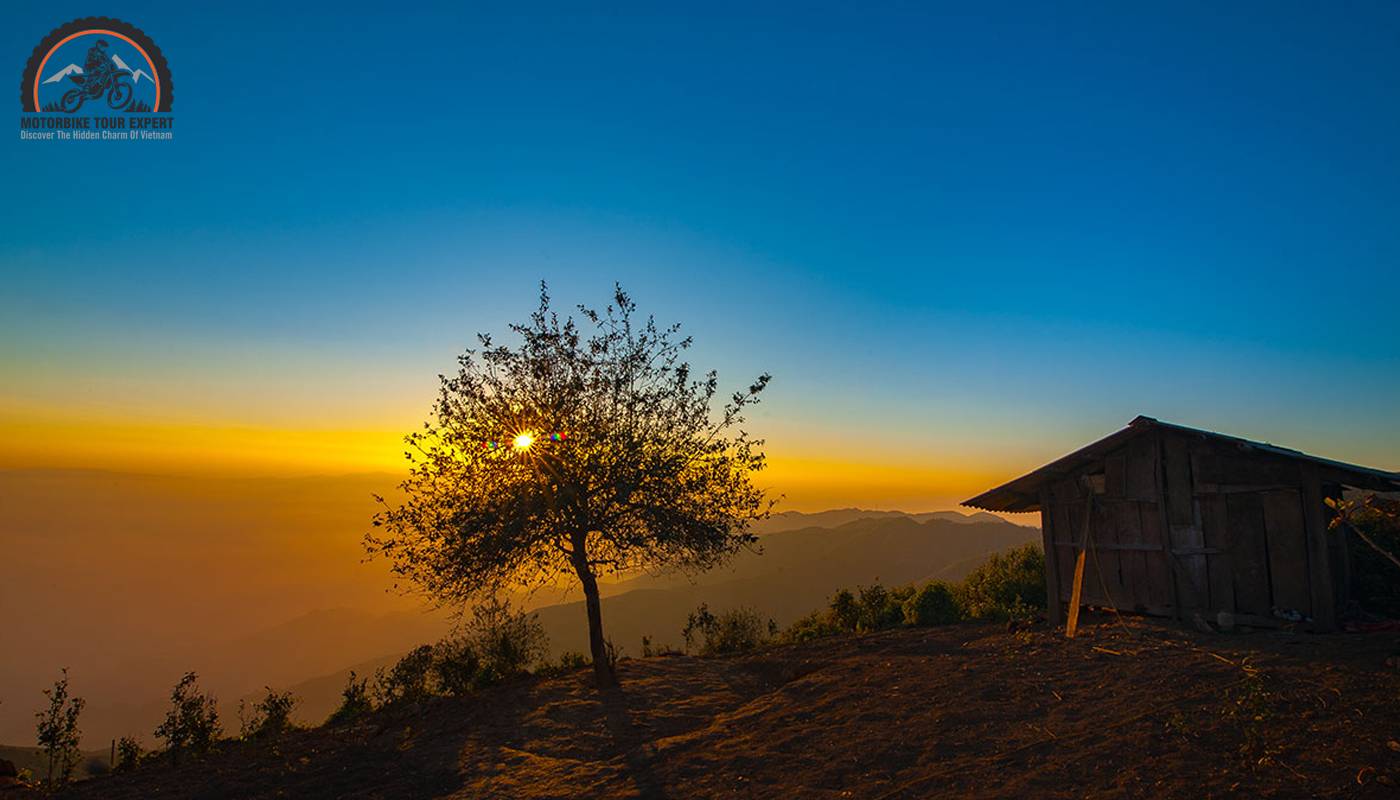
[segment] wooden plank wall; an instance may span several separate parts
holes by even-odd
[[[1221,610],[1273,620],[1275,610],[1291,610],[1316,619],[1325,628],[1332,618],[1331,568],[1325,566],[1328,546],[1312,532],[1320,523],[1309,516],[1321,513],[1321,491],[1309,488],[1308,467],[1298,461],[1241,449],[1234,444],[1168,433],[1163,446],[1173,546],[1183,567],[1177,579],[1183,606],[1211,612]],[[1199,547],[1200,557],[1188,555]]]
[[[1211,608],[1208,553],[1201,510],[1195,502],[1193,464],[1188,440],[1180,436],[1163,434],[1161,448],[1165,481],[1164,493],[1167,507],[1168,539],[1172,553],[1171,558],[1178,600],[1183,611]]]
[[[1101,463],[1050,484],[1042,501],[1049,503],[1051,522],[1056,569],[1060,577],[1072,575],[1074,558],[1083,536],[1087,491],[1080,477],[1102,473],[1102,492],[1094,496],[1091,526],[1094,544],[1087,563],[1083,603],[1154,613],[1169,612],[1173,602],[1169,568],[1166,556],[1158,473],[1156,437],[1141,437],[1105,457]],[[1062,600],[1068,600],[1072,588],[1062,579],[1057,590]]]
[[[1041,497],[1048,572],[1057,577],[1047,588],[1063,602],[1069,599],[1075,556],[1084,531],[1087,490],[1082,478],[1093,475],[1093,484],[1102,487],[1094,497],[1091,523],[1095,546],[1088,559],[1083,601],[1087,604],[1178,616],[1229,610],[1244,618],[1273,619],[1275,609],[1292,609],[1316,619],[1315,627],[1326,628],[1333,623],[1335,605],[1345,597],[1347,577],[1337,554],[1340,545],[1325,535],[1326,516],[1320,499],[1337,491],[1297,461],[1241,449],[1233,444],[1168,431],[1138,437],[1079,472],[1048,484]]]

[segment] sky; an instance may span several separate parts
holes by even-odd
[[[479,331],[496,332],[531,311],[541,279],[561,304],[603,304],[618,281],[649,311],[696,336],[694,361],[737,389],[767,370],[774,382],[750,427],[770,443],[769,483],[791,509],[857,505],[926,510],[950,505],[1146,415],[1400,470],[1400,314],[1400,46],[1400,7],[1392,3],[940,4],[571,4],[123,3],[98,10],[140,26],[163,50],[174,74],[174,142],[5,142],[0,200],[0,468],[94,468],[176,474],[316,475],[400,470],[398,438],[426,418],[440,373]],[[44,33],[94,8],[67,2],[10,3],[0,41],[16,75]]]

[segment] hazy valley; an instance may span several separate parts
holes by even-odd
[[[233,726],[236,701],[269,686],[292,689],[302,700],[297,717],[317,723],[331,710],[350,668],[366,674],[417,644],[437,639],[451,626],[446,614],[425,610],[416,600],[385,591],[391,580],[380,564],[364,563],[360,540],[375,506],[369,494],[393,487],[391,476],[287,479],[175,478],[78,471],[12,471],[0,473],[0,502],[8,509],[5,542],[28,568],[0,587],[0,621],[29,646],[0,662],[0,742],[27,746],[33,738],[33,711],[61,667],[69,668],[75,692],[90,701],[83,719],[85,747],[131,733],[148,737],[167,705],[169,688],[184,670],[196,669]],[[761,552],[745,552],[725,566],[699,576],[639,576],[603,585],[607,632],[624,653],[637,655],[642,636],[679,647],[686,615],[702,601],[717,609],[748,605],[783,626],[820,605],[838,588],[879,581],[891,586],[934,577],[960,579],[986,555],[1034,539],[1039,531],[984,514],[891,512],[844,509],[816,513],[782,512],[758,524]],[[563,589],[520,599],[538,611],[554,652],[587,650],[580,598]],[[80,507],[61,498],[88,497]]]

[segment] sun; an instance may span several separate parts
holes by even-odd
[[[531,434],[527,432],[518,435],[514,438],[512,443],[514,448],[518,450],[526,450],[530,448],[535,441],[535,437]]]

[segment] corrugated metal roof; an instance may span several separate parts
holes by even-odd
[[[990,511],[1011,512],[1027,512],[1040,510],[1039,491],[1043,484],[1075,471],[1141,434],[1156,429],[1167,429],[1230,443],[1266,454],[1314,463],[1342,473],[1343,482],[1358,488],[1392,492],[1400,488],[1400,473],[1365,467],[1310,455],[1297,450],[1161,421],[1145,416],[1139,416],[1122,429],[1016,479],[963,502],[962,505]]]

